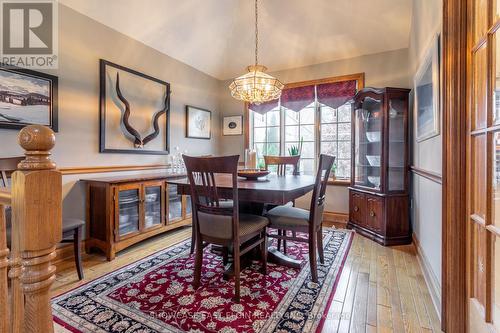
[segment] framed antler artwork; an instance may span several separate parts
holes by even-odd
[[[100,59],[100,152],[109,153],[156,154],[169,154],[170,84],[161,80],[128,68]]]

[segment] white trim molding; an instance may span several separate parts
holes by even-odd
[[[438,316],[441,321],[441,291],[442,293],[441,285],[438,280],[430,265],[429,261],[422,249],[418,240],[414,232],[412,236],[417,259],[423,273],[424,279],[428,288],[434,306]]]

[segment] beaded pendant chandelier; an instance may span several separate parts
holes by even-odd
[[[248,73],[245,74],[234,79],[229,86],[233,98],[254,104],[258,104],[279,98],[284,87],[284,85],[277,79],[265,73],[264,72],[268,69],[264,66],[258,64],[258,0],[255,0],[255,64],[247,67]]]

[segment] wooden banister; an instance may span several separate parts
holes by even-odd
[[[6,229],[5,206],[0,203],[0,332],[8,332],[10,328],[8,296],[8,273],[9,259],[8,261],[9,250],[7,246]]]
[[[61,240],[62,216],[61,210],[62,196],[62,188],[61,173],[55,169],[56,165],[50,159],[50,151],[55,145],[55,136],[52,130],[46,127],[38,125],[32,125],[24,128],[20,131],[18,139],[21,146],[25,151],[26,158],[18,164],[18,170],[12,174],[12,194],[11,207],[12,211],[11,268],[8,275],[11,279],[12,297],[12,308],[11,319],[13,332],[53,332],[53,324],[50,300],[50,288],[55,278],[55,267],[51,262],[55,257],[55,246]]]

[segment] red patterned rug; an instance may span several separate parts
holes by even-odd
[[[122,332],[126,333],[167,332],[260,332],[314,332],[320,330],[334,294],[337,282],[352,241],[351,231],[328,229],[324,228],[325,265],[318,264],[318,284],[311,282],[308,261],[304,262],[302,269],[298,270],[268,263],[268,276],[259,273],[259,263],[255,262],[241,273],[241,300],[239,304],[233,302],[233,280],[223,280],[223,267],[221,257],[211,253],[207,247],[205,251],[201,287],[195,291],[192,287],[194,257],[189,255],[190,239],[175,245],[54,298],[53,309],[55,322],[72,332]],[[308,258],[307,244],[288,242],[288,255],[297,259]]]

